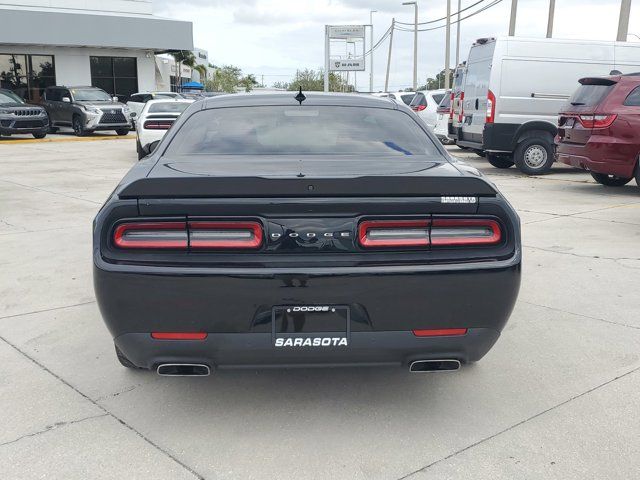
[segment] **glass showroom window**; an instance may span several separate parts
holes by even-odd
[[[118,96],[121,102],[126,102],[132,94],[138,92],[137,65],[136,57],[106,57],[90,56],[92,86],[100,88],[113,95]]]
[[[39,102],[46,87],[56,85],[54,56],[42,55],[0,54],[0,88],[5,88],[13,91],[26,100],[35,103]]]

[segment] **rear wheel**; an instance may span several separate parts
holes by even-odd
[[[514,161],[519,170],[528,175],[535,175],[547,173],[551,168],[554,161],[554,148],[550,138],[542,137],[531,137],[525,139],[519,143],[514,153]]]
[[[619,177],[614,175],[610,175],[591,172],[591,176],[593,177],[595,181],[603,185],[608,186],[615,187],[624,186],[632,180],[632,177],[630,178]]]
[[[46,137],[47,133],[48,132],[40,132],[38,133],[34,133],[32,134],[34,138],[38,139],[42,139]]]
[[[510,159],[512,158],[497,155],[493,154],[487,154],[486,157],[487,161],[493,166],[497,168],[503,169],[507,169],[514,165],[514,162]]]
[[[137,366],[130,361],[119,349],[116,345],[115,347],[117,358],[121,365],[127,368],[134,369],[141,369],[143,368]]]

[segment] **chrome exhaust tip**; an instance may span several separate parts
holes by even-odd
[[[163,376],[210,376],[210,370],[209,366],[202,364],[160,364],[157,368],[158,375]]]
[[[425,373],[440,372],[455,371],[460,369],[461,365],[460,360],[450,359],[443,359],[439,360],[419,360],[411,362],[408,370],[413,373]]]

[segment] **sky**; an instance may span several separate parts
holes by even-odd
[[[324,25],[369,24],[369,10],[378,10],[373,14],[374,44],[389,27],[393,18],[402,22],[413,23],[413,6],[402,6],[402,0],[154,0],[154,13],[159,16],[193,22],[194,46],[208,50],[210,62],[220,66],[229,64],[241,67],[244,73],[253,73],[269,87],[276,81],[289,81],[298,69],[323,67],[324,62]],[[553,37],[561,38],[615,40],[617,30],[620,0],[557,0]],[[478,38],[507,35],[511,0],[503,0],[489,9],[461,22],[461,37],[460,58],[464,60],[473,41]],[[418,84],[424,84],[427,77],[433,77],[445,67],[445,28],[418,34]],[[389,91],[411,87],[413,75],[413,32],[395,31],[394,36],[390,72]],[[545,37],[549,0],[519,0],[516,36]],[[388,51],[388,39],[373,52],[374,72],[374,91],[383,90]],[[446,0],[418,0],[420,22],[437,19],[446,15]],[[640,36],[640,0],[632,4],[629,31]],[[357,73],[357,89],[368,91],[370,62],[368,58],[367,71]],[[455,65],[455,42],[456,28],[453,24],[451,31],[451,66]],[[344,54],[346,45],[334,42],[332,55]],[[466,12],[463,16],[493,1],[486,0]],[[461,0],[463,9],[479,0]],[[453,13],[457,10],[457,0],[451,0]],[[640,38],[630,35],[628,41],[640,42]]]

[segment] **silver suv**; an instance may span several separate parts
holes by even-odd
[[[132,127],[132,123],[129,108],[124,104],[119,102],[117,97],[113,97],[103,90],[95,87],[57,87],[46,87],[42,104],[48,113],[50,121],[50,130],[53,134],[59,127],[71,127],[77,136],[83,136],[98,130],[114,130],[119,135],[127,135]]]

